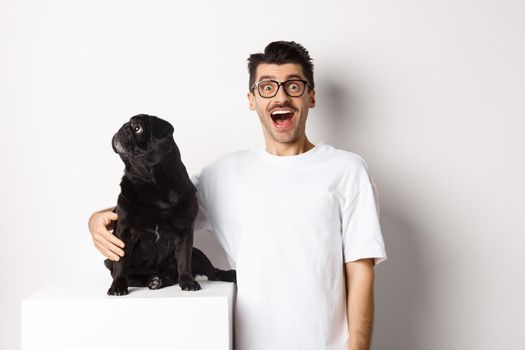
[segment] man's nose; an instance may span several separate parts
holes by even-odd
[[[289,101],[291,100],[290,96],[286,93],[284,85],[281,85],[278,90],[276,96],[273,98],[277,101]]]

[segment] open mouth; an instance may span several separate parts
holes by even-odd
[[[271,118],[275,127],[278,128],[285,128],[289,127],[292,123],[292,121],[294,114],[293,110],[289,109],[276,109],[271,112]]]

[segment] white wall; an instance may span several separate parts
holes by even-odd
[[[390,260],[377,268],[375,350],[525,349],[522,320],[525,315],[524,226],[525,167],[524,163],[525,39],[524,2],[507,0],[363,1],[224,2],[124,1],[36,1],[0,0],[0,274],[0,349],[19,348],[19,301],[46,281],[88,275],[107,275],[100,256],[91,243],[86,224],[90,212],[115,204],[123,164],[110,148],[111,135],[132,115],[147,112],[167,119],[175,125],[175,136],[191,173],[217,157],[236,149],[262,146],[262,136],[255,113],[248,111],[246,57],[251,53],[261,51],[270,40],[295,40],[307,46],[315,61],[318,106],[310,114],[309,134],[315,142],[324,141],[364,156],[380,191],[382,224]],[[218,264],[223,265],[212,240],[199,236],[196,243],[211,253]]]

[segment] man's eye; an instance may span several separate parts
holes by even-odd
[[[291,83],[293,84],[288,85],[288,89],[295,90],[299,89],[299,85],[295,83]]]
[[[263,85],[262,88],[264,91],[271,91],[273,89],[272,85],[268,85],[270,84],[266,85]]]

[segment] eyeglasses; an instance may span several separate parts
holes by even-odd
[[[256,87],[260,96],[264,98],[270,98],[275,97],[282,85],[286,94],[291,97],[298,97],[302,96],[305,90],[306,86],[312,88],[309,82],[305,80],[300,80],[295,79],[289,80],[283,82],[279,82],[274,80],[264,80],[254,83],[249,91],[253,91]]]

